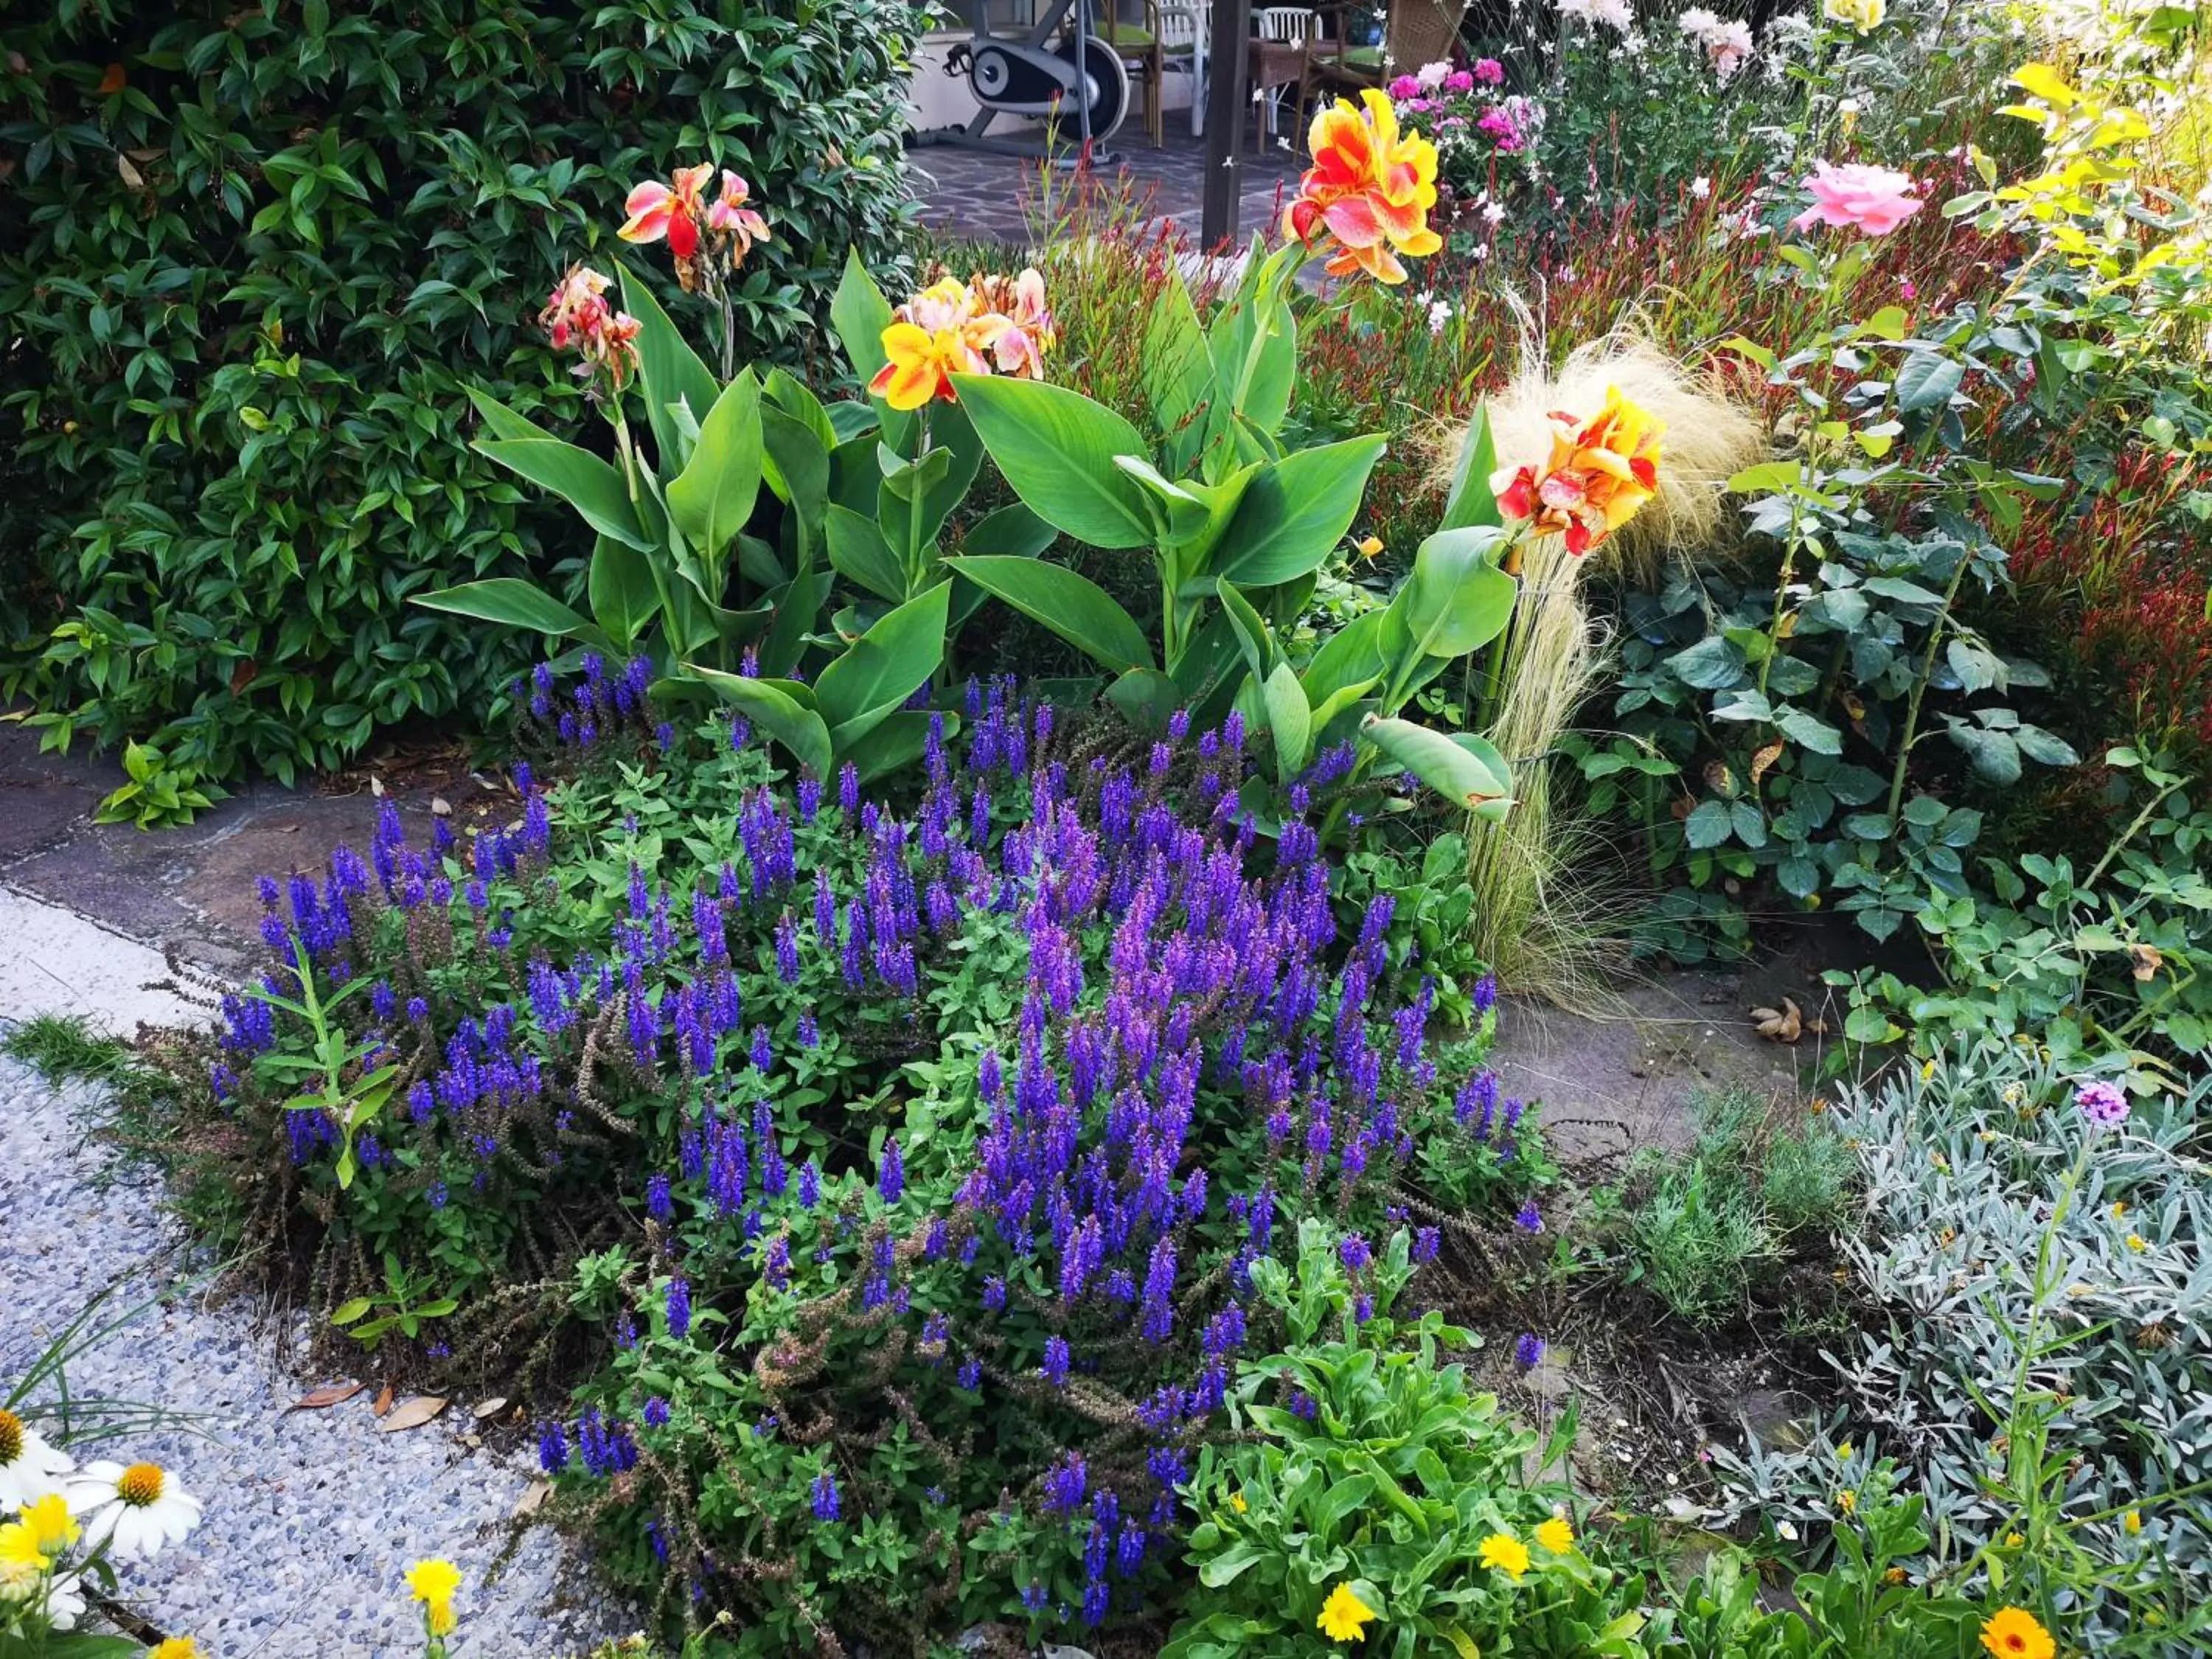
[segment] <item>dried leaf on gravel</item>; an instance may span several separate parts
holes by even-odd
[[[295,1401],[291,1408],[295,1410],[328,1408],[362,1392],[367,1385],[359,1382],[347,1381],[324,1385],[310,1391]]]
[[[372,1408],[374,1416],[380,1419],[386,1415],[392,1409],[394,1397],[394,1390],[392,1385],[387,1382],[376,1397]]]
[[[448,1401],[443,1396],[420,1395],[411,1397],[398,1405],[377,1424],[380,1432],[395,1432],[414,1428],[429,1422],[445,1409]]]
[[[544,1478],[533,1479],[518,1498],[513,1512],[516,1519],[534,1512],[544,1504],[552,1491],[551,1483]]]
[[[471,1409],[473,1416],[480,1421],[494,1416],[505,1408],[507,1403],[507,1396],[493,1396],[477,1403]]]

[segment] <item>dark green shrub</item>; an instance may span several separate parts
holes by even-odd
[[[142,768],[167,776],[153,810],[190,808],[189,789],[259,766],[285,779],[356,753],[379,726],[483,702],[532,643],[521,634],[487,645],[481,630],[407,604],[416,592],[581,554],[564,519],[465,447],[477,425],[462,390],[475,386],[557,428],[575,420],[577,395],[533,319],[567,263],[611,241],[629,185],[708,156],[745,173],[775,226],[739,283],[739,324],[752,356],[800,356],[851,243],[878,262],[897,256],[908,222],[894,88],[921,14],[896,0],[599,5],[556,0],[307,0],[300,7],[88,0],[10,30],[0,65],[0,692],[32,700],[51,742],[145,740]]]

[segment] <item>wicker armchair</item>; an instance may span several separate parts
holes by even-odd
[[[1316,8],[1324,18],[1333,20],[1332,39],[1310,39],[1298,97],[1302,109],[1313,100],[1340,91],[1382,87],[1397,76],[1413,73],[1426,63],[1448,59],[1453,52],[1469,0],[1389,0],[1384,43],[1379,47],[1353,47],[1344,41],[1346,14],[1358,8],[1346,4],[1325,4]]]

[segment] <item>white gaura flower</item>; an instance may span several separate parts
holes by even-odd
[[[125,1467],[108,1460],[91,1463],[70,1482],[66,1497],[84,1527],[88,1548],[111,1540],[114,1554],[149,1558],[166,1544],[181,1540],[200,1521],[203,1505],[159,1465],[143,1462]]]
[[[82,1575],[77,1573],[57,1574],[49,1583],[46,1594],[46,1617],[52,1630],[64,1632],[74,1629],[86,1610],[87,1603],[82,1587]]]
[[[1692,179],[1689,187],[1691,195],[1696,199],[1704,200],[1710,195],[1711,186],[1710,178],[1700,176]]]
[[[63,1478],[76,1468],[73,1460],[59,1449],[51,1447],[15,1413],[0,1408],[0,1516],[10,1516],[41,1498],[65,1491]]]

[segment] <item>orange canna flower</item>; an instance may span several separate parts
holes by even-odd
[[[880,338],[888,361],[870,382],[869,391],[898,410],[917,410],[933,399],[954,401],[951,373],[996,373],[1018,378],[1042,379],[1044,356],[1056,342],[1056,325],[1046,301],[1042,277],[1032,268],[1013,277],[980,274],[966,283],[945,275],[897,307]]]
[[[1432,143],[1417,134],[1401,137],[1392,100],[1378,89],[1362,92],[1363,109],[1341,98],[1316,114],[1309,134],[1312,164],[1301,179],[1299,192],[1285,209],[1285,230],[1302,241],[1335,244],[1326,269],[1341,276],[1358,270],[1388,285],[1404,282],[1407,274],[1397,255],[1424,256],[1438,251],[1442,239],[1427,225],[1428,211],[1437,203],[1437,152]]]
[[[702,195],[714,170],[710,162],[675,170],[671,184],[651,179],[634,186],[625,202],[626,222],[617,233],[624,241],[644,243],[666,239],[672,254],[685,260],[697,253],[701,226],[708,212]]]
[[[1553,413],[1550,455],[1544,465],[1502,470],[1491,479],[1501,511],[1510,519],[1528,522],[1540,533],[1562,534],[1570,554],[1579,556],[1593,550],[1625,525],[1656,492],[1664,425],[1625,398],[1616,387],[1608,387],[1604,406],[1595,417],[1583,422],[1569,414]]]

